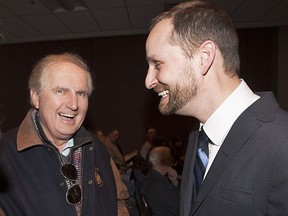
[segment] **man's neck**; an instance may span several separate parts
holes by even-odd
[[[156,171],[162,175],[163,176],[165,176],[167,172],[166,168],[165,170],[161,165],[155,165],[152,169]]]

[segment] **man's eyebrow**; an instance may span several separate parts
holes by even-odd
[[[146,59],[147,62],[155,62],[159,61],[157,57],[158,56],[153,55],[151,56],[147,56]]]
[[[58,86],[54,87],[56,88],[52,88],[52,91],[55,91],[60,89],[65,91],[69,91],[69,89],[64,87]]]
[[[83,90],[85,89],[76,91],[78,93],[84,93],[88,94],[88,90]]]

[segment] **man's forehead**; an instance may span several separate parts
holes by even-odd
[[[165,19],[156,24],[149,34],[146,42],[147,60],[150,60],[155,58],[155,53],[153,53],[162,47],[164,46],[161,46],[168,43],[168,40],[171,34],[172,28],[173,27],[171,23],[172,22],[167,19]]]
[[[166,39],[168,35],[170,35],[172,28],[173,27],[170,20],[166,19],[164,19],[155,25],[149,34],[147,41],[148,42],[155,40],[159,40],[158,41],[162,39],[162,40]]]
[[[172,20],[168,18],[166,18],[161,20],[156,24],[155,25],[152,29],[151,32],[153,32],[153,30],[164,30],[168,28],[172,28],[173,27],[172,22]]]

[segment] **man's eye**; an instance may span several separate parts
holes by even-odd
[[[162,65],[160,63],[156,63],[155,65],[155,69],[158,70],[160,69],[160,65]]]
[[[85,92],[78,92],[77,94],[81,97],[85,98],[89,95]]]
[[[61,94],[63,94],[65,91],[62,89],[56,89],[55,92]]]

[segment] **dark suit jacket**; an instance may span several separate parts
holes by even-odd
[[[144,187],[144,193],[147,199],[148,204],[152,212],[152,216],[178,216],[179,214],[179,187],[175,187],[175,186],[171,184],[167,176],[163,176],[155,170],[151,169],[145,178]]]
[[[241,114],[233,125],[222,145],[198,193],[197,198],[193,205],[191,200],[192,196],[192,183],[193,170],[196,152],[195,150],[198,137],[198,131],[192,132],[189,137],[189,143],[185,159],[185,163],[183,171],[180,204],[180,216],[187,216],[193,215],[202,216],[269,216],[284,216],[288,215],[288,113],[280,108],[272,93],[260,93],[261,98],[254,103]]]

